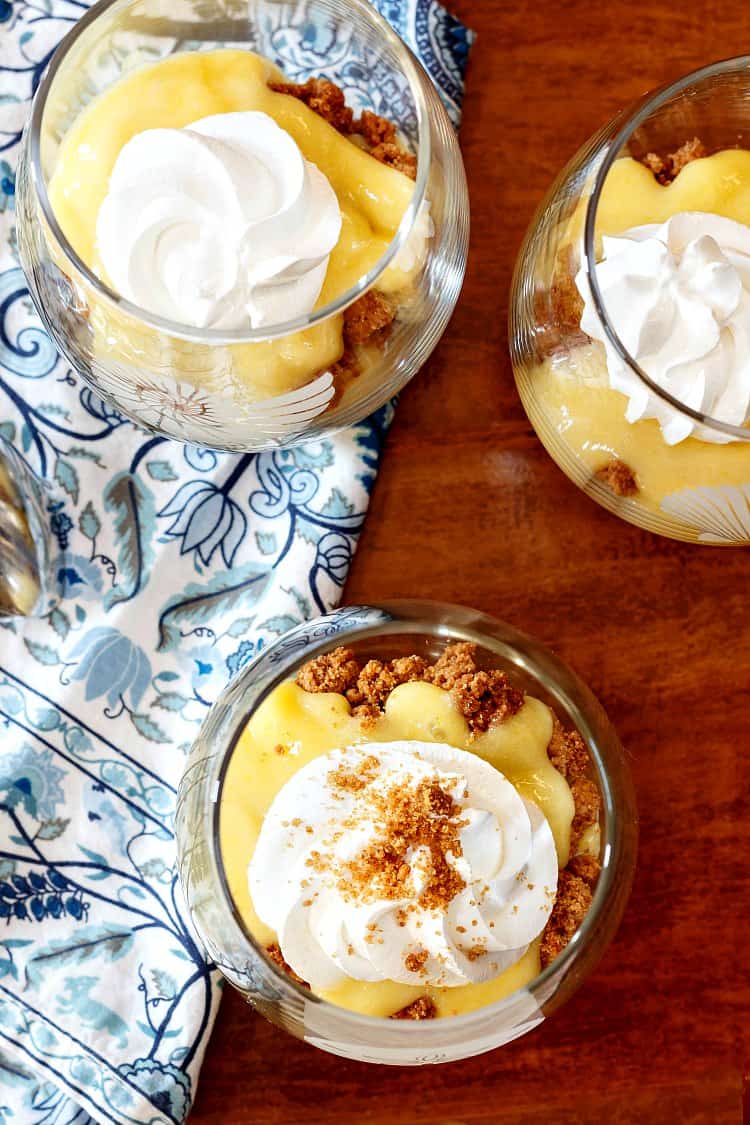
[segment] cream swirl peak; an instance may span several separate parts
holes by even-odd
[[[183,129],[150,129],[137,134],[123,147],[115,163],[96,226],[97,251],[109,281],[123,296],[150,312],[193,327],[234,330],[268,327],[311,312],[324,282],[330,252],[337,243],[341,228],[341,211],[331,184],[315,165],[305,160],[295,141],[264,112],[248,111],[220,114],[200,120]]]
[[[474,754],[443,744],[404,741],[345,748],[316,757],[294,775],[278,793],[264,819],[248,873],[250,893],[260,919],[276,932],[283,956],[294,971],[316,989],[331,988],[348,978],[364,981],[390,980],[417,985],[455,986],[492,979],[516,962],[545,926],[554,904],[558,871],[555,843],[546,817],[496,769]]]
[[[603,237],[603,259],[597,266],[597,277],[608,318],[628,352],[657,384],[689,407],[724,422],[742,426],[750,416],[750,227],[726,218],[703,212],[681,212],[660,225],[647,225],[628,230],[618,237]],[[585,303],[580,327],[605,346],[610,386],[628,397],[626,416],[630,423],[647,417],[658,420],[666,443],[673,446],[691,435],[705,441],[726,442],[732,438],[694,422],[658,398],[621,359],[607,337],[593,303],[585,268],[580,270],[575,281]]]

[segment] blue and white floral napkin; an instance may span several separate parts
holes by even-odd
[[[289,626],[337,604],[367,508],[392,408],[332,439],[285,452],[229,456],[146,435],[97,398],[58,355],[33,314],[17,259],[14,222],[14,167],[29,100],[59,39],[87,7],[79,0],[0,0],[0,432],[55,489],[50,515],[62,601],[45,619],[5,622],[0,629],[0,1123],[68,1125],[96,1122],[180,1123],[188,1113],[218,1000],[218,982],[187,926],[176,882],[172,817],[183,758],[212,700],[229,677]],[[464,68],[472,36],[432,0],[376,0],[381,10],[419,54],[458,125]],[[305,5],[291,5],[288,44],[312,46],[298,22]]]

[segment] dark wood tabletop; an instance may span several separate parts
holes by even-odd
[[[737,1123],[743,1121],[743,1083],[748,1056],[750,853],[750,632],[743,627],[750,589],[750,550],[685,546],[636,529],[607,514],[574,487],[550,459],[530,429],[514,388],[507,343],[507,297],[514,259],[533,211],[556,172],[597,127],[633,98],[700,65],[747,50],[750,18],[739,0],[679,4],[672,0],[573,0],[452,0],[453,11],[479,32],[470,63],[461,141],[471,192],[472,238],[466,283],[456,313],[436,353],[402,396],[344,600],[359,601],[415,596],[465,603],[533,632],[573,666],[603,701],[629,753],[640,805],[641,843],[633,893],[621,928],[595,973],[571,1001],[529,1036],[474,1060],[415,1070],[368,1066],[327,1055],[271,1026],[228,989],[206,1057],[192,1122],[196,1125],[426,1125],[546,1125],[550,1123]]]

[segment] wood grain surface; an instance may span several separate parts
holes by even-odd
[[[450,327],[429,364],[403,395],[344,600],[418,596],[465,603],[510,621],[546,641],[584,677],[603,702],[629,751],[640,804],[641,846],[634,890],[621,929],[597,970],[572,1001],[528,1037],[474,1060],[418,1070],[373,1067],[331,1057],[274,1029],[228,989],[208,1051],[192,1121],[196,1125],[425,1125],[541,1125],[545,1123],[736,1123],[743,1120],[743,1083],[748,1056],[747,1010],[750,997],[747,915],[749,901],[750,632],[743,628],[750,587],[750,550],[691,547],[656,538],[606,514],[568,482],[533,436],[514,389],[507,344],[507,296],[514,259],[531,215],[552,177],[595,128],[641,93],[700,65],[747,50],[750,17],[738,0],[681,4],[666,0],[592,2],[452,0],[453,11],[479,32],[470,65],[461,141],[471,191],[472,241],[466,285]]]

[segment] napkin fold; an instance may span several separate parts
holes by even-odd
[[[82,1125],[88,1122],[179,1123],[188,1114],[219,997],[219,981],[187,925],[176,876],[173,819],[176,790],[186,752],[210,704],[228,679],[272,639],[306,618],[337,604],[363,522],[393,406],[336,437],[286,451],[229,456],[147,435],[97,398],[58,354],[35,317],[18,263],[14,219],[15,160],[30,98],[57,43],[86,8],[79,0],[0,0],[0,433],[53,488],[49,515],[61,601],[44,619],[0,621],[0,1123]],[[377,6],[415,51],[441,91],[456,126],[459,121],[463,73],[473,35],[432,0],[378,0]],[[294,78],[303,78],[311,46],[301,33],[304,5],[289,5],[284,67],[298,44],[305,44]]]

